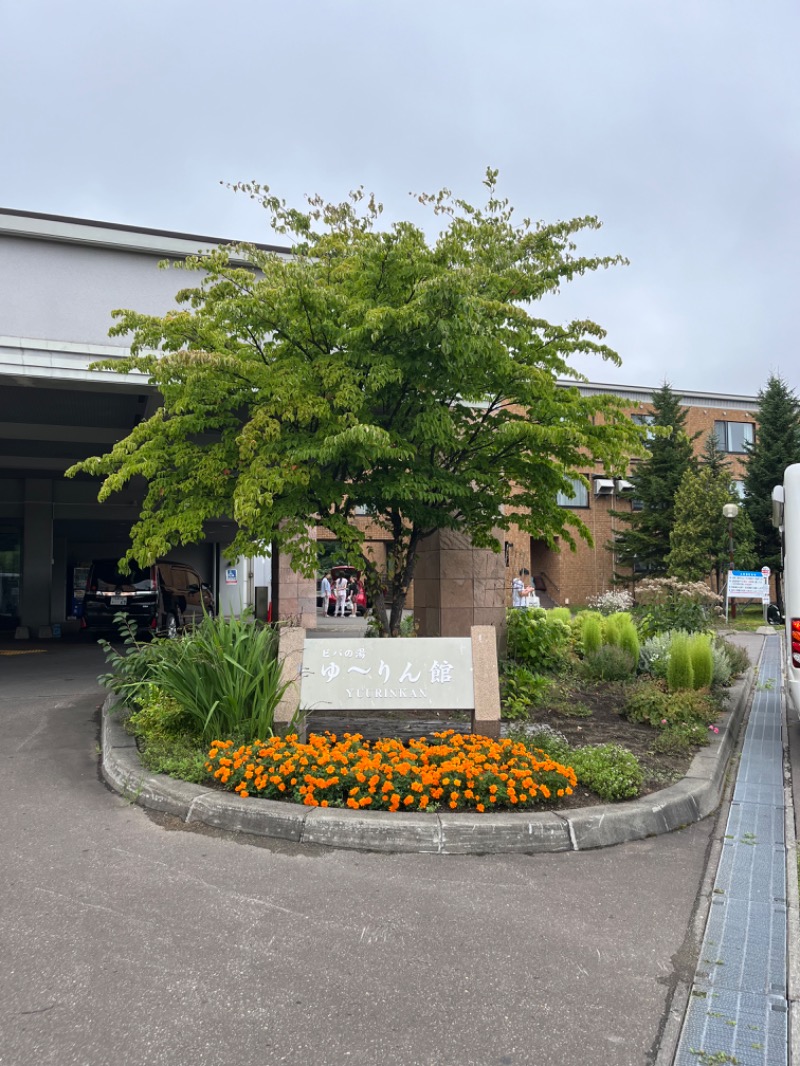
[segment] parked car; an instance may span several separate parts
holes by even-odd
[[[348,600],[345,609],[345,613],[351,615],[354,609],[357,615],[362,616],[367,612],[368,603],[360,571],[355,567],[343,565],[331,567],[331,585],[335,585],[336,578],[343,576],[348,580]],[[334,615],[336,602],[335,594],[332,590],[329,599],[327,609],[327,615]]]
[[[140,632],[173,637],[184,628],[198,623],[205,613],[213,615],[215,607],[213,594],[209,586],[190,565],[165,559],[145,568],[133,568],[128,575],[121,573],[117,559],[99,559],[93,561],[89,570],[83,602],[83,627],[91,632],[115,630],[114,616],[123,611],[136,623]]]

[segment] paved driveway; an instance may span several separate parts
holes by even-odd
[[[694,942],[689,934],[714,826],[710,819],[677,833],[600,851],[526,857],[382,856],[238,841],[156,820],[108,790],[99,778],[97,753],[100,653],[94,647],[52,645],[40,654],[0,655],[0,840],[4,862],[0,866],[0,1064],[46,1066],[216,1066],[220,1063],[415,1066],[513,1066],[546,1062],[550,1066],[641,1066],[651,1063],[673,984],[692,975]]]

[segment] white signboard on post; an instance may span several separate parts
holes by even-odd
[[[770,571],[767,566],[758,571],[729,571],[726,592],[726,622],[728,618],[728,606],[731,599],[759,600],[764,605],[768,605],[770,601]]]
[[[339,638],[334,640],[308,639],[304,642],[300,703],[301,710],[348,710],[357,711],[411,709],[446,710],[466,710],[474,708],[472,640],[467,638],[400,638],[391,640],[355,638]]]
[[[735,571],[729,571],[727,593],[728,598],[753,599],[761,600],[765,593],[769,595],[769,584],[768,575],[765,577],[762,571]]]

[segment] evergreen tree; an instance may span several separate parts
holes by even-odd
[[[772,513],[771,494],[774,487],[782,483],[784,470],[790,464],[800,462],[800,407],[793,391],[778,375],[770,375],[766,386],[758,394],[759,407],[756,417],[758,426],[754,443],[749,447],[745,465],[745,506],[755,531],[755,549],[760,566],[768,565],[776,575],[777,604],[782,605],[780,536],[771,519]]]
[[[720,447],[716,433],[710,432],[707,437],[699,461],[702,467],[709,470],[715,475],[724,472],[730,481],[731,477],[730,462],[726,453]]]
[[[730,558],[730,543],[728,522],[721,511],[727,503],[740,503],[733,489],[728,463],[706,463],[697,471],[690,469],[685,473],[675,497],[675,520],[670,539],[671,549],[666,560],[670,576],[689,581],[706,580],[713,573],[716,579],[716,591],[721,591],[721,573],[728,569]],[[736,569],[751,569],[757,560],[753,549],[754,533],[749,517],[741,507],[739,513],[733,524],[734,562]],[[713,435],[709,439],[712,443],[710,448],[712,455],[716,447]],[[708,443],[703,456],[709,451]]]
[[[675,495],[686,471],[694,468],[693,441],[685,430],[686,413],[669,384],[665,384],[652,395],[652,424],[654,431],[646,446],[648,454],[628,476],[633,485],[633,498],[641,503],[641,509],[629,513],[616,511],[613,515],[628,527],[619,532],[610,547],[615,553],[617,567],[643,570],[652,576],[667,572],[667,556],[670,550],[670,536],[674,523]],[[629,575],[616,574],[618,580],[629,580]]]

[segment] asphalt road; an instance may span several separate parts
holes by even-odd
[[[215,1066],[219,1063],[414,1066],[577,1066],[643,1066],[653,1063],[673,988],[693,974],[696,945],[692,922],[716,825],[713,818],[673,834],[598,851],[527,857],[386,856],[238,840],[156,819],[108,790],[98,773],[98,709],[103,695],[95,680],[103,659],[95,647],[52,643],[40,654],[6,654],[20,647],[0,644],[0,847],[0,1063],[4,1066]]]

